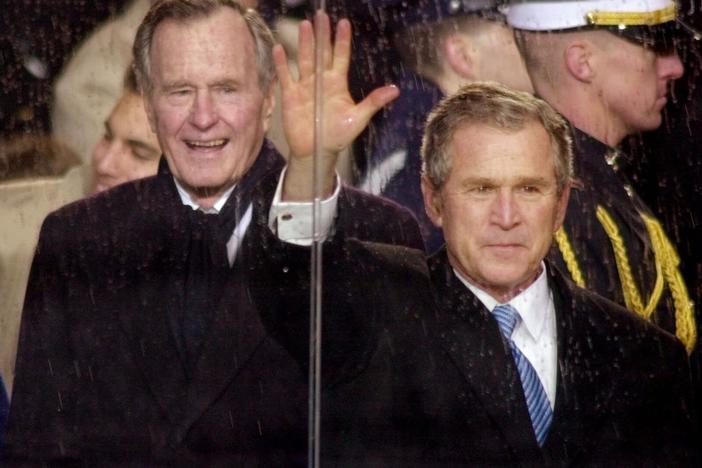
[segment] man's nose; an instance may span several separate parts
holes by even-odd
[[[192,124],[199,129],[204,130],[210,127],[216,123],[218,118],[217,112],[211,94],[207,91],[198,91],[194,101],[190,119]]]
[[[102,176],[119,177],[119,169],[123,156],[123,145],[118,139],[114,139],[111,141],[106,141],[102,143],[100,148],[95,152],[94,164],[96,173]]]
[[[684,67],[676,51],[674,51],[668,54],[660,55],[657,57],[659,73],[660,76],[668,80],[675,80],[680,78],[684,72]]]
[[[519,208],[517,204],[513,193],[509,190],[501,190],[497,192],[492,208],[492,221],[501,228],[506,230],[512,228],[519,223]]]

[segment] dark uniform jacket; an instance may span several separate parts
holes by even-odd
[[[169,172],[163,163],[157,176],[125,184],[105,193],[71,204],[48,216],[43,226],[29,281],[21,327],[14,390],[5,442],[3,464],[53,461],[76,466],[101,466],[110,464],[208,466],[292,466],[305,464],[307,428],[307,377],[294,357],[272,335],[278,324],[273,313],[277,295],[286,293],[275,285],[265,258],[274,239],[267,226],[269,205],[283,160],[267,142],[256,162],[239,183],[252,185],[253,218],[229,275],[224,280],[221,296],[213,300],[212,319],[194,366],[189,369],[176,329],[187,277],[187,216]],[[336,224],[353,236],[385,242],[395,242],[421,248],[421,237],[412,215],[393,204],[350,190],[343,190],[339,203],[344,214]],[[249,181],[253,174],[261,179]]]
[[[430,112],[443,96],[442,92],[434,85],[418,76],[408,69],[404,69],[395,82],[401,90],[401,94],[384,113],[385,118],[377,131],[373,132],[373,140],[377,143],[365,153],[372,155],[364,166],[361,177],[364,188],[396,202],[410,209],[418,220],[427,250],[430,254],[442,246],[444,241],[441,230],[435,226],[426,214],[420,183],[422,162],[420,152],[425,123]]]
[[[556,242],[551,257],[559,268],[580,285],[626,307],[678,336],[689,352],[695,347],[696,333],[693,306],[678,267],[680,259],[660,224],[633,190],[615,171],[616,151],[578,130],[574,128],[574,169],[577,184],[572,190],[563,229],[556,236]]]

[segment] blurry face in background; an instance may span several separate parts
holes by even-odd
[[[129,181],[150,176],[156,174],[159,160],[161,153],[156,135],[151,131],[144,108],[143,100],[140,95],[126,91],[120,99],[105,123],[105,133],[95,147],[92,155],[93,177],[93,193],[100,192]]]
[[[474,46],[482,52],[475,55],[479,62],[475,64],[476,70],[475,75],[482,81],[495,81],[503,84],[513,89],[529,92],[533,92],[533,87],[515,41],[512,29],[502,22],[484,19],[480,34],[473,35]]]

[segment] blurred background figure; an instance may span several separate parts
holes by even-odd
[[[13,138],[0,139],[0,183],[6,183],[34,178],[62,176],[72,167],[80,165],[81,161],[76,154],[64,145],[47,136],[19,135]]]
[[[53,83],[70,57],[72,51],[97,24],[120,12],[126,0],[104,0],[99,2],[40,0],[22,1],[4,2],[0,19],[0,73],[0,137],[7,138],[20,133],[33,133],[40,135],[51,132],[50,117]],[[117,77],[117,91],[121,78]]]
[[[132,60],[132,53],[131,49],[136,30],[151,4],[151,0],[135,0],[126,5],[120,14],[98,26],[78,47],[55,81],[53,87],[53,105],[51,111],[51,122],[55,138],[71,147],[85,163],[89,162],[92,150],[102,134],[103,125],[115,103],[122,93],[122,84],[124,71]]]
[[[61,206],[82,197],[83,192],[79,157],[67,147],[46,136],[25,135],[0,140],[0,373],[7,387],[8,393],[11,392],[18,330],[29,270],[41,224],[47,214]],[[0,417],[3,408],[0,404]]]
[[[123,92],[104,124],[104,134],[95,146],[92,155],[92,170],[93,176],[91,192],[95,193],[103,191],[130,180],[156,175],[161,152],[156,135],[151,131],[144,107],[143,99],[138,87],[133,68],[130,64],[125,75]]]

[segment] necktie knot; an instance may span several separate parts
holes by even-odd
[[[501,332],[507,340],[511,340],[511,336],[516,326],[519,322],[521,318],[517,310],[509,304],[503,304],[495,307],[492,312],[493,315],[497,321]]]

